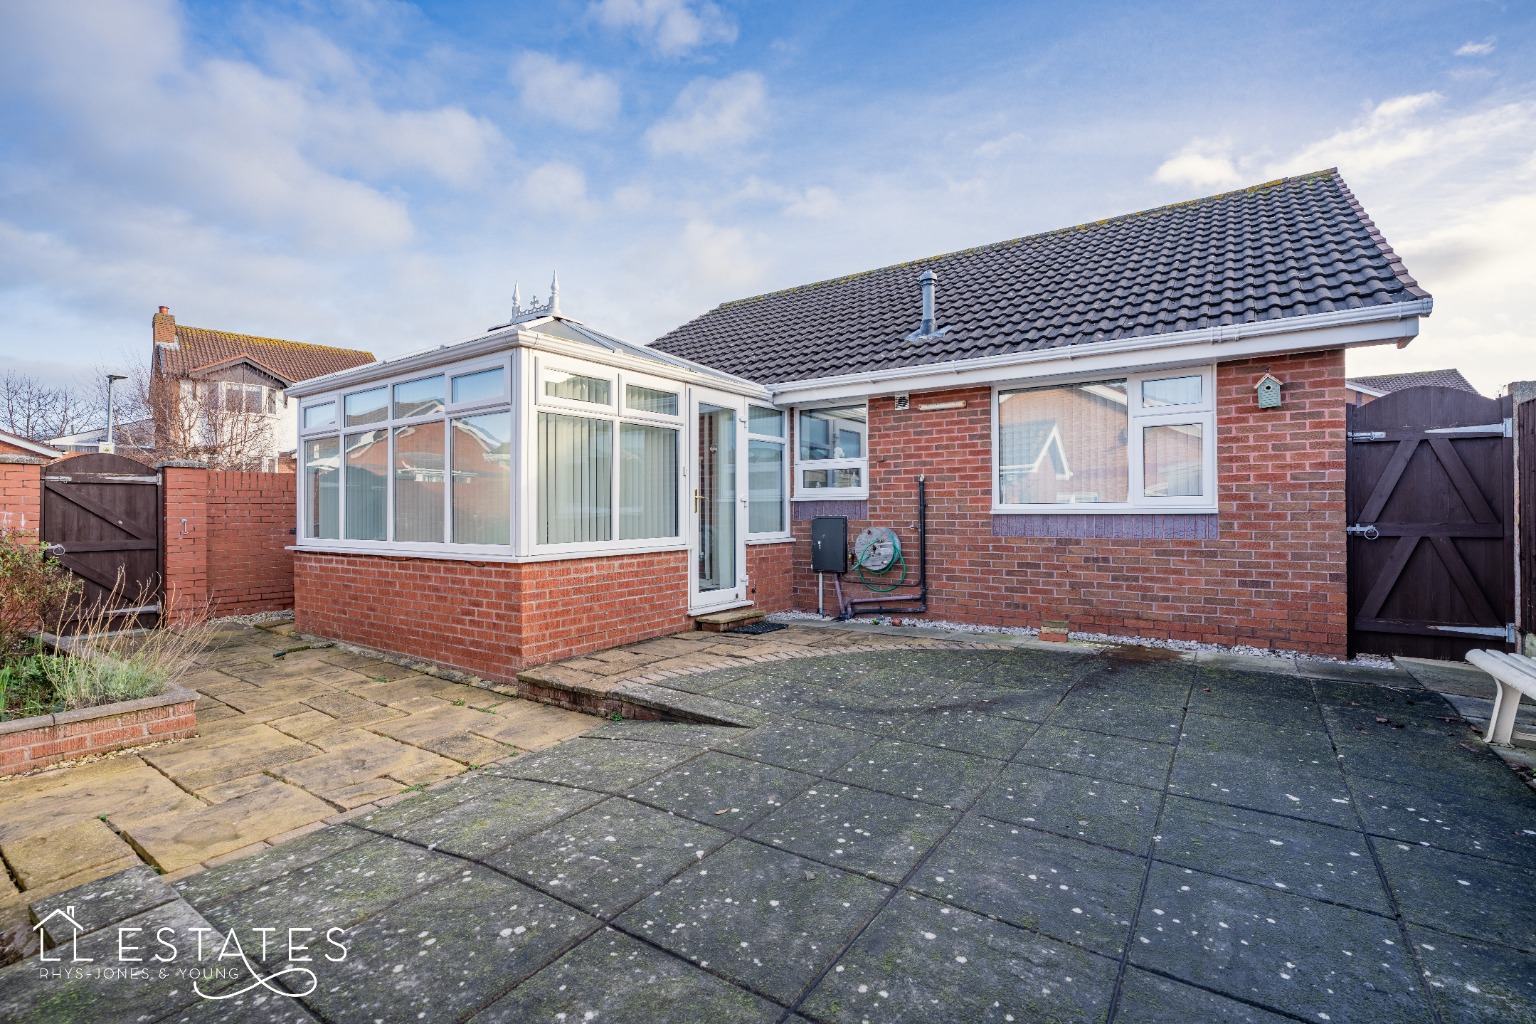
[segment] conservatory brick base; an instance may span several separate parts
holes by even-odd
[[[683,551],[525,563],[483,562],[301,552],[295,555],[295,611],[297,629],[470,672],[490,680],[510,683],[523,668],[689,629],[687,553]]]

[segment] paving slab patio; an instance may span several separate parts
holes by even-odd
[[[0,971],[0,1008],[24,1020],[147,1020],[811,1022],[916,1021],[1311,1021],[1536,1021],[1536,794],[1507,769],[1445,700],[1400,670],[1227,659],[1184,659],[1026,646],[903,651],[896,635],[881,649],[839,655],[832,631],[796,630],[805,660],[746,662],[707,639],[650,641],[653,661],[689,660],[688,671],[643,683],[685,712],[702,697],[751,712],[751,727],[616,722],[167,885],[141,867],[29,903],[34,913],[76,905],[85,946],[101,951],[120,922],[175,921],[248,935],[260,928],[311,928],[317,954],[329,928],[340,928],[346,959],[293,962],[283,947],[252,958],[259,973],[303,967],[273,983],[293,996],[242,994],[223,1017],[183,988],[130,987],[118,1006],[100,978],[39,980],[23,963]],[[623,677],[646,667],[631,657],[593,657],[583,672]],[[468,718],[434,709],[418,738]],[[731,659],[717,677],[692,670],[697,657]]]

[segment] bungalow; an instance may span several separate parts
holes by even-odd
[[[507,679],[526,666],[685,628],[698,616],[744,606],[769,611],[817,608],[825,578],[812,570],[812,524],[893,530],[923,586],[888,598],[903,616],[1021,627],[1064,619],[1073,629],[1344,654],[1347,634],[1344,499],[1345,349],[1410,341],[1432,306],[1334,169],[1179,204],[725,303],[642,348],[617,340],[561,313],[557,291],[476,338],[298,383],[301,451],[295,600],[300,628]]]

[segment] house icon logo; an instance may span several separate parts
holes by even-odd
[[[93,957],[80,957],[78,950],[78,941],[81,934],[85,929],[75,918],[76,909],[74,905],[63,908],[56,908],[40,919],[33,927],[39,933],[40,947],[39,957],[41,961],[53,963],[63,962],[63,958],[59,956],[49,957],[48,952],[47,933],[45,929],[54,918],[62,918],[64,923],[71,929],[70,945],[71,963],[87,963],[95,961]]]

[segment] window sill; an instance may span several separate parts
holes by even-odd
[[[1111,515],[1116,516],[1135,515],[1219,515],[1219,508],[1210,506],[1139,506],[1099,505],[1088,503],[1057,505],[1023,505],[993,506],[991,515]]]
[[[314,543],[289,546],[287,550],[302,553],[356,555],[421,560],[511,563],[527,563],[564,560],[623,557],[631,555],[687,551],[686,543],[674,540],[663,544],[609,548],[564,549],[555,551],[536,551],[530,554],[514,554],[508,546],[498,549],[475,549],[446,545],[416,545],[412,546],[333,543]]]
[[[749,535],[744,542],[749,546],[754,546],[791,543],[795,540],[792,535],[788,533],[781,534],[768,534],[755,536]]]
[[[794,495],[791,500],[797,502],[828,501],[868,501],[868,491],[833,490],[829,489],[824,491],[802,493]]]

